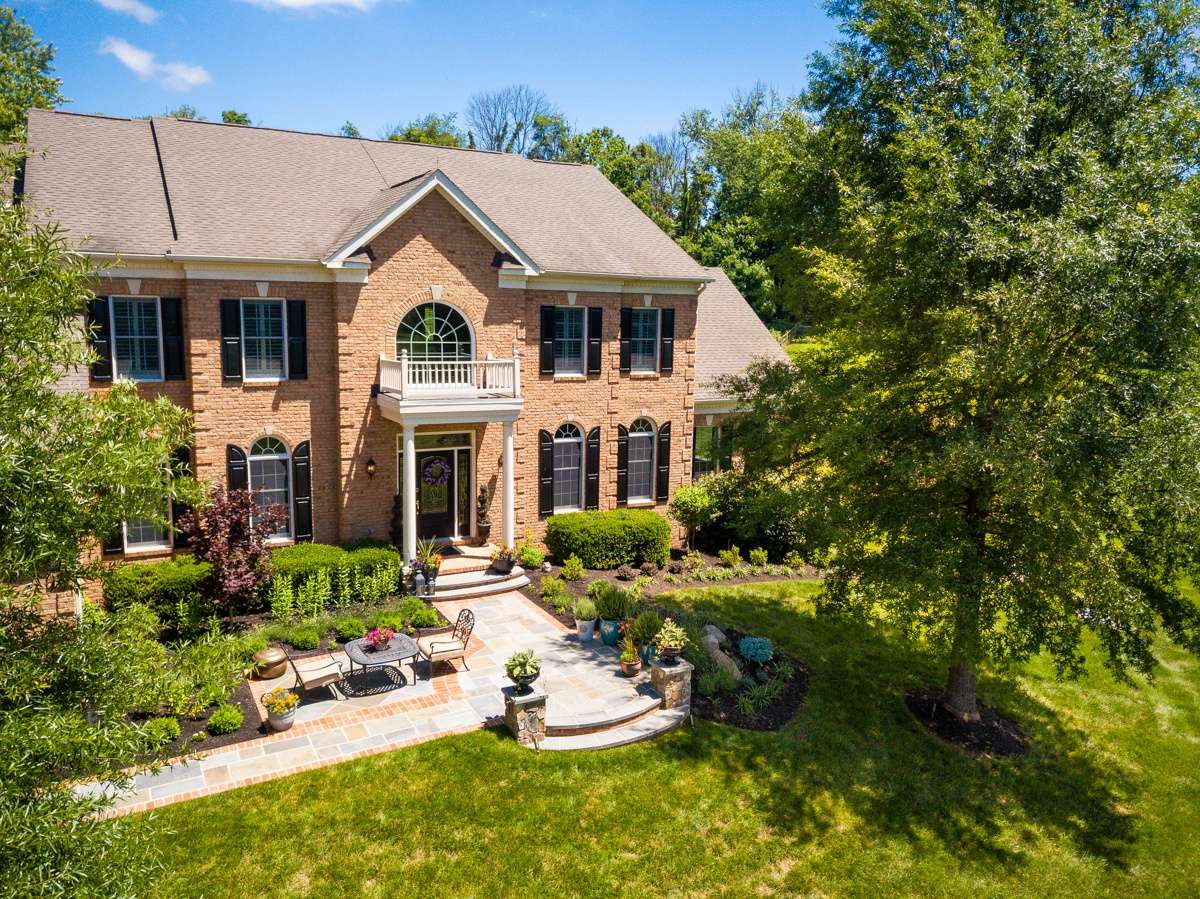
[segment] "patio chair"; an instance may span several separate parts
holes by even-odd
[[[451,633],[429,635],[418,638],[417,646],[422,656],[429,664],[430,678],[433,674],[433,667],[436,662],[461,659],[465,668],[467,667],[465,661],[466,652],[475,621],[475,616],[470,610],[462,609]]]
[[[313,656],[298,658],[288,651],[284,650],[288,660],[296,675],[295,687],[300,688],[306,693],[313,689],[326,686],[330,687],[336,699],[340,701],[345,698],[336,685],[343,679],[342,662],[335,658],[331,652]]]

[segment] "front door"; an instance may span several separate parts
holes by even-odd
[[[448,538],[455,535],[455,499],[457,495],[455,450],[450,449],[436,449],[416,452],[417,498],[417,529],[419,538]]]

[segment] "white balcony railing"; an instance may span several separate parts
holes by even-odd
[[[501,359],[435,361],[410,359],[405,351],[397,359],[380,355],[380,392],[404,399],[451,398],[520,398],[520,354],[515,352],[513,357]]]

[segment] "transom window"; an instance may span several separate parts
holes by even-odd
[[[555,373],[570,374],[582,374],[584,370],[585,313],[584,307],[555,307],[554,359]]]
[[[114,363],[117,376],[143,381],[162,380],[159,303],[157,298],[137,298],[115,297],[110,300]]]
[[[471,330],[464,316],[454,308],[440,302],[431,302],[419,306],[409,311],[402,320],[398,328],[396,338],[396,356],[400,356],[402,351],[407,351],[410,359],[433,361],[465,361],[473,358],[473,351]]]
[[[278,380],[285,378],[286,366],[286,325],[283,300],[251,300],[247,299],[242,301],[244,376],[247,380]]]
[[[252,445],[249,458],[249,485],[257,507],[263,509],[279,505],[284,513],[282,522],[271,536],[282,538],[290,537],[291,531],[290,480],[290,455],[285,444],[276,437],[262,437]]]
[[[629,431],[628,442],[627,492],[629,502],[649,502],[653,500],[653,481],[656,429],[652,422],[644,418],[640,418],[634,422]]]
[[[631,371],[640,372],[657,372],[659,335],[659,310],[654,308],[632,308],[631,313]]]
[[[555,433],[553,449],[553,504],[555,513],[580,510],[582,508],[583,466],[583,436],[581,431],[575,424],[567,423],[560,426]]]

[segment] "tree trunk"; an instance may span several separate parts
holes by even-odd
[[[946,703],[949,709],[963,721],[978,721],[980,716],[977,703],[975,670],[973,662],[965,658],[960,658],[951,663],[946,691]]]

